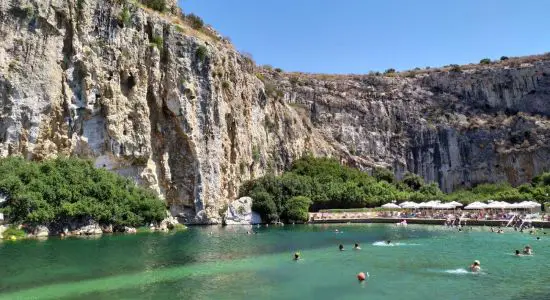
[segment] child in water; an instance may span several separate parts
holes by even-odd
[[[531,247],[528,245],[526,246],[525,247],[523,251],[523,254],[527,255],[531,255],[533,254],[532,251]]]
[[[294,259],[296,261],[300,259],[300,253],[298,252],[297,251],[294,255],[293,261]]]
[[[471,266],[470,265],[470,270],[473,272],[479,272],[481,270],[480,265],[480,264],[479,260],[475,260]]]
[[[358,243],[355,243],[354,248],[354,250],[361,250],[361,249]]]
[[[339,249],[340,251],[344,251],[344,247],[341,243],[339,246]]]
[[[521,256],[520,251],[519,250],[515,250],[515,256]]]

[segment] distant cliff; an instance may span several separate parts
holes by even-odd
[[[408,170],[419,174],[429,181],[437,181],[445,191],[482,182],[508,181],[517,185],[550,168],[549,134],[550,92],[550,56],[511,59],[497,64],[426,70],[384,75],[342,76],[291,74],[256,67],[251,60],[235,51],[231,44],[209,29],[194,29],[178,17],[174,1],[168,1],[168,12],[160,13],[131,1],[111,0],[0,0],[0,152],[1,156],[22,155],[30,159],[42,159],[61,154],[93,158],[98,166],[113,170],[157,191],[167,202],[173,214],[192,222],[219,222],[219,210],[236,197],[241,182],[271,172],[279,172],[306,152],[339,158],[345,163],[367,169],[376,166],[388,166],[400,177]]]

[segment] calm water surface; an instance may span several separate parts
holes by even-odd
[[[406,228],[391,225],[359,224],[355,225],[304,225],[254,228],[257,234],[246,234],[250,227],[194,227],[176,234],[147,234],[108,236],[95,239],[50,239],[42,241],[0,242],[0,299],[408,299],[550,299],[549,268],[550,235],[540,234],[541,240],[537,241],[534,236],[510,231],[503,234],[490,233],[487,228],[475,228],[464,233],[433,226],[410,225]],[[512,251],[520,248],[529,243],[535,250],[532,257],[514,257]],[[481,260],[482,274],[471,274],[464,270],[475,259]],[[361,271],[371,274],[366,283],[359,283],[354,276]],[[292,261],[293,251],[301,251],[303,258],[300,262]],[[355,251],[351,249],[355,242],[361,243],[362,250]],[[336,248],[340,243],[346,245],[346,251],[341,252]],[[382,241],[390,239],[394,246],[386,246]],[[344,233],[334,233],[337,228]]]

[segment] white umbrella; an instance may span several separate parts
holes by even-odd
[[[433,203],[430,201],[426,202],[423,202],[418,205],[418,208],[431,208],[433,207]]]
[[[389,203],[385,204],[381,206],[382,208],[395,209],[400,209],[401,207],[393,203]]]
[[[404,202],[400,204],[401,208],[410,209],[418,208],[419,204],[418,204],[414,202]]]
[[[509,204],[505,202],[493,201],[487,205],[486,208],[495,209],[501,209],[508,208],[509,206]]]
[[[455,209],[455,205],[448,203],[444,203],[442,204],[438,204],[433,207],[436,209]]]
[[[455,201],[453,201],[446,204],[450,204],[456,207],[461,207],[464,205],[460,203]]]
[[[465,207],[464,209],[475,210],[485,209],[487,206],[487,204],[480,202],[473,202]]]

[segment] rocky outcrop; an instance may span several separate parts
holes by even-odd
[[[227,225],[249,225],[258,224],[262,223],[261,216],[257,213],[252,211],[252,198],[248,197],[242,197],[230,203],[224,215],[224,223]]]
[[[0,155],[22,155],[30,159],[43,159],[62,154],[91,158],[96,165],[129,177],[154,190],[166,201],[172,214],[184,222],[221,223],[220,210],[237,196],[239,186],[245,181],[269,173],[278,173],[305,153],[338,157],[345,163],[367,169],[377,166],[390,167],[399,177],[407,171],[418,173],[430,181],[437,181],[445,191],[482,182],[508,181],[518,185],[550,167],[548,144],[548,107],[550,83],[550,58],[543,57],[517,65],[501,64],[455,72],[444,69],[419,72],[413,76],[332,76],[283,73],[259,69],[211,30],[198,31],[181,22],[173,6],[165,14],[146,9],[134,1],[106,0],[0,0]]]

